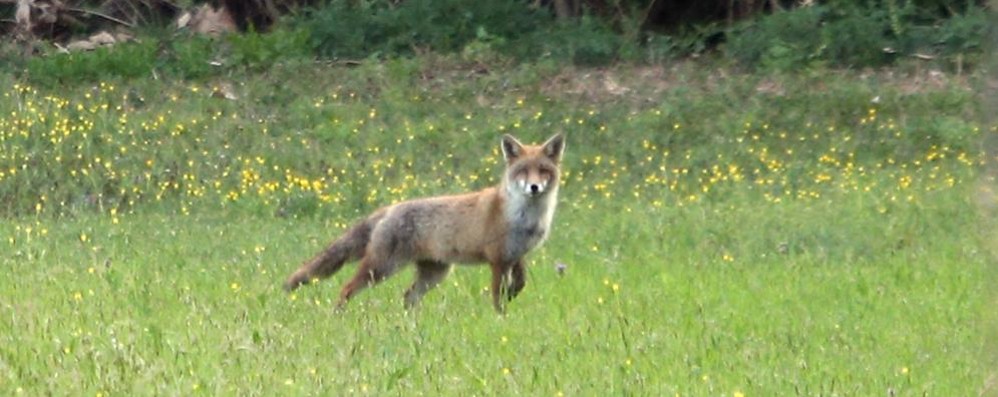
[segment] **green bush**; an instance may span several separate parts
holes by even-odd
[[[868,10],[851,10],[835,12],[831,10],[826,13],[827,17],[820,30],[822,50],[819,58],[837,66],[878,66],[888,63],[892,60],[897,49],[897,42],[887,35],[892,31],[902,31],[891,27],[892,23],[890,15],[882,10],[872,9]]]
[[[550,17],[543,12],[533,10],[521,1],[428,0],[408,0],[394,7],[386,2],[364,3],[354,6],[341,2],[337,2],[312,12],[305,24],[311,33],[311,41],[318,55],[334,58],[359,58],[374,55],[408,55],[420,50],[447,52],[459,51],[467,44],[482,36],[481,31],[502,39],[514,39],[527,32],[533,32]]]
[[[892,63],[898,59],[916,54],[932,55],[947,60],[963,54],[980,52],[989,27],[987,15],[981,7],[967,6],[966,11],[946,18],[941,18],[913,4],[887,1],[868,4],[853,2],[840,2],[822,6],[801,7],[744,22],[729,30],[725,53],[743,65],[753,68],[784,70],[820,63],[843,67],[881,66]]]
[[[159,39],[153,34],[136,42],[124,43],[87,52],[57,53],[52,49],[49,55],[32,57],[24,61],[10,61],[11,68],[24,69],[27,79],[35,84],[49,87],[64,84],[72,84],[115,79],[128,79],[149,77],[155,74],[166,77],[190,80],[197,80],[219,75],[234,68],[264,69],[280,61],[305,57],[311,54],[308,31],[300,29],[277,29],[267,34],[252,32],[228,35],[221,39],[214,39],[200,36],[176,38],[161,34]],[[212,64],[220,60],[222,64]]]
[[[148,41],[101,48],[88,52],[78,52],[30,58],[26,64],[27,76],[32,82],[47,86],[51,86],[99,80],[108,76],[116,76],[124,78],[132,78],[150,75],[156,63],[157,51],[156,42]]]
[[[241,68],[263,70],[279,62],[316,55],[329,58],[389,58],[430,52],[457,53],[466,61],[492,63],[504,60],[528,61],[542,59],[588,66],[602,65],[621,60],[659,62],[709,51],[719,42],[724,42],[723,53],[746,67],[781,71],[816,65],[862,67],[886,65],[913,55],[929,55],[945,64],[974,63],[982,52],[990,25],[984,8],[972,2],[940,11],[938,1],[832,0],[815,6],[798,7],[743,21],[728,29],[720,21],[685,27],[671,34],[640,30],[634,16],[586,14],[578,18],[556,20],[545,7],[534,7],[526,0],[490,1],[465,0],[333,1],[265,34],[253,32],[228,35],[223,38],[181,37],[149,27],[140,41],[84,53],[58,54],[50,47],[47,55],[25,59],[19,56],[2,56],[19,50],[9,45],[0,48],[0,68],[25,74],[32,83],[49,86],[112,79],[146,78],[153,75],[192,80],[214,77]]]
[[[556,21],[547,10],[532,8],[524,1],[426,0],[408,0],[394,7],[380,2],[366,3],[351,6],[345,2],[337,2],[312,12],[306,18],[305,25],[311,36],[311,43],[318,55],[331,58],[356,58],[406,56],[423,51],[433,51],[445,53],[459,52],[466,58],[478,58],[496,53],[524,60],[548,57],[583,65],[601,65],[626,57],[637,59],[638,45],[619,33],[605,20],[589,15],[566,21]]]
[[[585,16],[577,20],[554,23],[544,29],[539,29],[513,42],[506,48],[506,52],[522,59],[531,59],[539,57],[550,57],[556,59],[569,61],[575,64],[589,66],[606,64],[621,58],[625,51],[632,50],[637,46],[629,42],[600,19]]]
[[[187,39],[163,41],[158,45],[161,49],[156,60],[156,65],[158,72],[174,77],[185,79],[198,79],[208,77],[219,73],[218,67],[210,64],[216,53],[216,41],[205,37],[192,37]]]
[[[229,64],[255,69],[263,69],[283,60],[307,57],[311,52],[308,42],[310,34],[306,30],[279,29],[263,34],[252,31],[243,34],[226,36],[226,40],[230,47]]]
[[[726,48],[727,54],[744,65],[762,65],[768,68],[783,70],[808,62],[818,56],[822,46],[820,33],[823,10],[819,7],[805,7],[786,12],[780,12],[755,21],[742,24],[728,34],[729,39]]]
[[[725,28],[718,23],[706,23],[689,27],[683,27],[678,33],[669,35],[649,32],[646,36],[642,47],[646,61],[654,63],[667,59],[673,59],[695,55],[699,55],[715,48],[715,43],[724,37]]]
[[[955,15],[943,21],[939,26],[936,44],[940,47],[940,51],[945,55],[950,56],[971,52],[979,52],[984,50],[986,40],[991,37],[990,32],[992,28],[990,17],[983,8],[973,8],[962,14]]]
[[[85,52],[55,53],[45,56],[32,57],[25,62],[26,78],[33,83],[44,86],[54,86],[62,84],[74,84],[114,79],[129,79],[150,77],[155,73],[185,79],[195,79],[209,76],[217,72],[209,63],[214,51],[213,41],[201,38],[193,38],[176,41],[147,39],[137,42],[119,44],[112,47],[104,47]]]

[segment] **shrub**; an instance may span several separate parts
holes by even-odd
[[[310,33],[311,43],[319,56],[334,58],[355,58],[404,56],[425,50],[441,52],[460,52],[467,58],[490,57],[492,53],[500,53],[524,60],[548,57],[584,65],[600,65],[637,54],[639,45],[616,31],[605,20],[589,15],[566,21],[556,21],[547,10],[532,8],[524,1],[426,0],[408,0],[394,7],[378,2],[350,6],[344,2],[337,2],[314,11],[306,17],[305,25]]]
[[[25,69],[27,78],[33,83],[44,86],[81,83],[113,79],[126,79],[148,77],[156,73],[162,76],[183,79],[200,79],[216,76],[232,68],[264,69],[282,60],[300,58],[310,55],[312,50],[308,43],[308,32],[304,30],[278,29],[264,35],[255,32],[229,35],[221,39],[213,39],[199,36],[176,39],[164,34],[144,38],[139,42],[124,43],[87,52],[57,53],[51,48],[50,55],[33,57],[15,64],[11,61],[11,66]],[[221,65],[211,65],[215,60],[227,60]]]
[[[848,10],[828,13],[820,30],[822,50],[819,58],[832,64],[840,66],[878,66],[888,63],[892,60],[897,49],[897,42],[888,36],[889,32],[899,30],[894,30],[889,14],[881,9],[857,10]]]
[[[989,34],[992,27],[989,15],[983,8],[975,7],[964,13],[952,16],[941,23],[936,36],[936,44],[940,46],[940,50],[944,55],[951,56],[968,52],[979,52],[985,49],[985,40],[993,36]]]
[[[946,18],[941,18],[909,2],[902,6],[887,0],[885,4],[874,3],[834,2],[826,6],[801,7],[743,22],[729,30],[725,53],[743,65],[754,68],[783,70],[802,67],[817,62],[846,67],[878,66],[892,63],[899,58],[920,53],[949,59],[963,54],[980,52],[989,27],[987,15],[982,8],[971,5],[965,11]]]
[[[187,39],[175,40],[165,40],[158,43],[161,49],[156,60],[156,67],[159,72],[167,75],[187,79],[196,79],[208,77],[219,73],[218,67],[213,66],[209,63],[213,60],[216,50],[215,41],[204,37],[192,37]]]
[[[77,52],[65,54],[55,54],[43,57],[34,57],[28,60],[26,64],[28,78],[35,83],[48,86],[54,86],[60,84],[99,80],[108,76],[117,76],[125,78],[131,78],[150,75],[156,62],[157,52],[157,46],[155,42],[148,42],[130,43],[109,47],[99,48],[89,52]]]
[[[62,84],[74,84],[114,79],[132,79],[152,76],[154,71],[166,75],[189,79],[203,78],[217,72],[209,65],[213,51],[213,43],[209,39],[194,38],[176,41],[147,39],[137,42],[118,44],[112,47],[104,47],[85,52],[57,53],[29,58],[25,63],[26,76],[32,83],[44,86],[54,86]]]
[[[762,65],[768,68],[787,69],[808,62],[817,57],[822,49],[822,41],[820,33],[823,10],[821,7],[804,7],[785,12],[779,12],[752,22],[743,23],[730,32],[726,51],[733,58],[744,65]]]
[[[334,58],[355,58],[376,55],[407,55],[421,49],[445,52],[459,51],[467,44],[482,36],[481,31],[502,39],[514,39],[527,32],[535,31],[548,16],[544,13],[527,7],[525,3],[516,1],[433,0],[408,0],[394,7],[386,2],[364,3],[354,6],[338,2],[312,12],[305,24],[310,32],[312,44],[319,55]]]
[[[620,58],[625,50],[633,50],[635,44],[627,42],[625,38],[611,29],[607,24],[596,18],[585,16],[577,20],[561,22],[553,24],[544,29],[539,29],[517,41],[511,43],[505,51],[522,59],[531,59],[543,56],[563,60],[567,60],[575,64],[589,66],[607,64]]]
[[[283,60],[307,57],[311,52],[308,42],[309,34],[307,30],[277,29],[265,34],[261,34],[253,31],[238,35],[230,35],[225,38],[230,47],[229,63],[254,69],[263,69]]]

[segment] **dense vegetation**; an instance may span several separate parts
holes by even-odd
[[[607,65],[620,61],[657,64],[693,56],[710,56],[747,70],[784,71],[812,67],[860,68],[893,65],[917,59],[928,66],[961,73],[977,65],[988,43],[989,19],[984,3],[971,2],[921,1],[836,1],[783,4],[779,2],[731,2],[731,8],[710,2],[685,5],[681,3],[628,1],[581,9],[579,15],[558,19],[550,8],[533,6],[519,1],[412,0],[406,1],[334,1],[300,9],[262,35],[249,26],[246,34],[229,36],[216,43],[209,40],[180,38],[157,24],[142,25],[149,33],[140,42],[83,54],[55,55],[54,47],[41,52],[52,56],[21,57],[10,43],[0,48],[5,54],[0,64],[36,83],[49,85],[77,81],[95,81],[101,76],[139,77],[153,74],[182,79],[204,79],[248,68],[259,70],[279,62],[319,58],[342,62],[405,57],[431,52],[460,55],[464,61],[486,67],[506,61],[525,62],[549,61],[585,66]],[[673,21],[668,15],[689,15],[685,20]],[[770,5],[762,8],[744,8],[749,4]]]

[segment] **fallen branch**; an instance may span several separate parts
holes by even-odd
[[[103,18],[107,20],[121,24],[130,28],[135,28],[134,24],[99,12],[80,8],[68,7],[65,10],[84,14],[91,15]]]

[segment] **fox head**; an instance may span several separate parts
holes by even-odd
[[[559,179],[559,164],[565,147],[564,136],[560,132],[550,138],[542,145],[524,145],[512,136],[507,134],[502,137],[501,148],[507,167],[504,177],[504,183],[507,191],[511,194],[522,195],[528,197],[540,197],[557,190]]]

